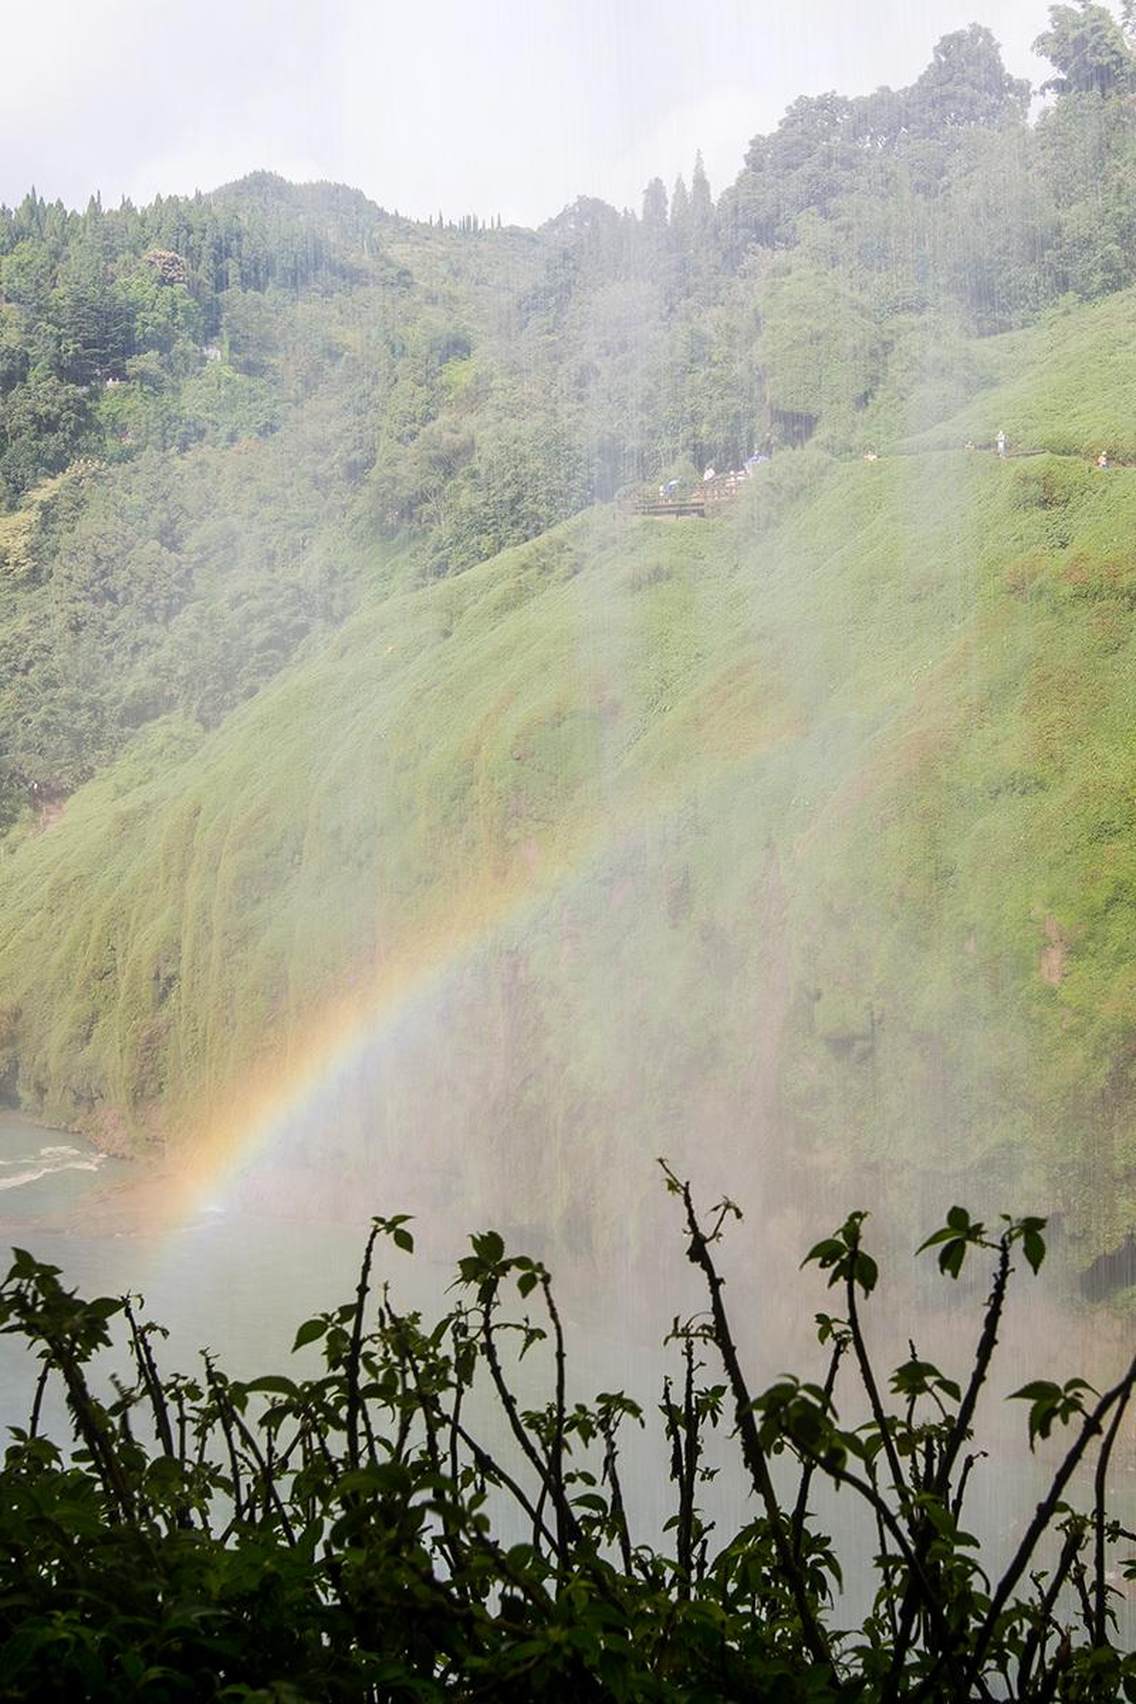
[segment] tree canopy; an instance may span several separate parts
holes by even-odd
[[[1043,90],[1060,94],[1089,93],[1105,96],[1130,92],[1136,83],[1136,61],[1112,12],[1094,0],[1075,0],[1074,4],[1060,4],[1050,7],[1050,27],[1034,41],[1034,51],[1046,58],[1056,67],[1057,75],[1043,84]]]

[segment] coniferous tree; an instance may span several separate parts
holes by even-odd
[[[653,177],[644,189],[642,208],[642,222],[645,227],[655,232],[666,227],[667,221],[667,193],[661,178]]]
[[[692,231],[696,241],[709,231],[713,223],[713,200],[709,182],[704,166],[702,154],[700,149],[696,154],[690,191],[690,212]]]
[[[680,174],[676,179],[672,193],[670,209],[670,222],[672,230],[680,242],[685,242],[689,234],[690,218],[690,199],[683,176]]]

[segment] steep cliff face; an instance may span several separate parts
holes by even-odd
[[[313,1074],[317,1089],[292,1158],[310,1176],[391,1156],[464,1204],[507,1191],[517,1223],[541,1223],[549,1205],[579,1250],[602,1243],[651,1191],[650,1158],[685,1154],[771,1214],[791,1213],[805,1177],[842,1200],[843,1171],[865,1169],[898,1197],[978,1178],[1069,1216],[1087,1257],[1122,1240],[1134,1208],[1133,763],[1136,472],[1069,452],[1016,457],[908,443],[872,462],[784,451],[717,520],[669,524],[598,509],[443,583],[393,579],[211,732],[169,717],[145,731],[51,823],[9,848],[0,898],[0,1003],[6,1080],[29,1108],[120,1142],[197,1141],[239,1104],[243,1089]],[[1059,384],[1124,340],[1130,301],[1121,297],[994,353],[1007,372],[982,406],[1021,450],[1045,451],[1037,391],[1060,420]],[[358,1044],[322,1103],[319,1074],[350,1024]],[[939,437],[982,441],[970,414]]]

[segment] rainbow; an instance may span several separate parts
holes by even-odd
[[[261,1155],[271,1150],[288,1126],[316,1113],[330,1086],[360,1060],[408,1011],[437,997],[443,988],[508,928],[520,926],[556,893],[580,878],[581,860],[535,872],[521,861],[511,877],[461,894],[427,926],[417,929],[373,971],[365,988],[330,1002],[308,1023],[302,1048],[263,1060],[249,1071],[245,1083],[228,1097],[222,1110],[214,1110],[181,1159],[163,1174],[157,1214],[163,1226],[184,1222],[211,1204],[222,1203],[235,1178]]]
[[[692,777],[658,779],[634,790],[616,819],[601,817],[565,836],[558,850],[531,841],[513,860],[508,872],[467,885],[434,909],[370,974],[365,987],[329,1003],[306,1024],[302,1046],[268,1057],[249,1069],[243,1084],[227,1096],[223,1107],[213,1107],[183,1147],[184,1154],[159,1179],[151,1216],[162,1228],[184,1223],[211,1203],[222,1205],[234,1178],[302,1119],[316,1116],[326,1091],[411,1010],[437,997],[448,982],[505,932],[522,925],[552,899],[586,880],[600,851],[687,801],[691,791],[734,774],[758,753],[797,731],[793,717],[783,713],[751,722],[729,748],[705,753],[711,764]]]

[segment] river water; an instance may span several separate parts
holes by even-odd
[[[61,1269],[64,1282],[84,1296],[142,1294],[146,1315],[162,1324],[170,1334],[157,1351],[164,1371],[193,1371],[200,1350],[208,1348],[231,1376],[246,1378],[271,1371],[315,1371],[314,1350],[289,1363],[296,1326],[305,1318],[352,1298],[369,1220],[365,1209],[356,1219],[281,1211],[269,1187],[233,1190],[223,1203],[194,1204],[178,1219],[152,1213],[163,1179],[144,1166],[102,1156],[79,1136],[44,1130],[11,1113],[0,1113],[0,1249],[21,1246]],[[626,1386],[647,1405],[658,1395],[659,1349],[631,1353],[616,1324],[608,1332],[594,1323],[571,1334],[577,1397]],[[380,1248],[375,1278],[390,1278],[395,1305],[438,1317],[452,1302],[447,1290],[460,1246],[430,1247],[429,1228],[423,1226],[414,1260]],[[25,1423],[37,1368],[21,1339],[0,1336],[0,1428]],[[669,1487],[652,1474],[640,1479],[637,1496],[645,1518],[653,1524],[669,1515]],[[44,1413],[46,1431],[59,1438],[68,1430],[61,1395],[50,1385]],[[96,1384],[128,1366],[125,1355],[111,1350],[96,1361]],[[545,1375],[533,1355],[521,1375],[526,1399],[545,1400],[535,1381]],[[497,1447],[506,1439],[503,1423],[493,1410],[482,1414],[486,1440]]]
[[[162,1324],[170,1335],[155,1348],[163,1371],[193,1372],[205,1347],[231,1376],[249,1378],[268,1372],[315,1373],[318,1353],[310,1348],[290,1360],[296,1327],[304,1318],[353,1298],[369,1215],[321,1217],[319,1210],[281,1212],[278,1178],[228,1191],[224,1203],[194,1204],[180,1220],[153,1211],[164,1180],[144,1166],[102,1156],[80,1137],[40,1129],[14,1114],[0,1113],[0,1252],[19,1245],[61,1269],[64,1282],[83,1296],[143,1294],[146,1315]],[[589,1398],[600,1390],[628,1389],[650,1411],[659,1394],[663,1359],[658,1347],[667,1321],[662,1312],[653,1346],[629,1347],[620,1319],[569,1326],[573,1399]],[[422,1223],[413,1260],[380,1246],[375,1279],[390,1279],[395,1304],[436,1319],[453,1302],[448,1290],[461,1249],[450,1236],[432,1247],[430,1227]],[[660,1466],[665,1460],[653,1439],[650,1449],[629,1451],[624,1467],[627,1504],[640,1532],[657,1536],[673,1511],[673,1491]],[[26,1424],[38,1366],[20,1339],[0,1336],[0,1428]],[[475,1395],[465,1410],[482,1443],[507,1458],[513,1447],[500,1409]],[[523,1405],[542,1403],[551,1396],[551,1367],[534,1352],[512,1375]],[[70,1433],[59,1381],[50,1382],[44,1399],[42,1429],[61,1442]],[[109,1395],[111,1374],[133,1375],[125,1350],[117,1346],[98,1357],[92,1370],[95,1388]],[[731,1477],[722,1513],[743,1520],[741,1489]],[[527,1537],[504,1510],[500,1510],[509,1539]]]
[[[81,1137],[39,1128],[14,1113],[0,1113],[0,1247],[22,1246],[62,1270],[64,1281],[83,1295],[142,1293],[148,1315],[164,1324],[170,1335],[162,1354],[169,1370],[191,1370],[198,1350],[208,1347],[235,1377],[265,1371],[287,1359],[298,1320],[350,1297],[367,1220],[362,1217],[358,1236],[327,1220],[297,1221],[206,1204],[155,1231],[149,1227],[147,1209],[154,1183],[139,1165],[101,1155]],[[0,1424],[6,1427],[23,1419],[34,1366],[19,1339],[0,1338]]]

